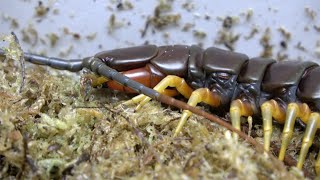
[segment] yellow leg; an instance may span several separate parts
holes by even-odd
[[[264,139],[264,147],[265,151],[269,151],[272,132],[272,118],[273,118],[279,122],[283,122],[285,115],[284,111],[278,104],[275,100],[270,100],[262,104],[261,108],[262,114],[263,123]]]
[[[177,91],[184,96],[184,97],[189,98],[193,90],[185,81],[184,79],[177,76],[169,75],[166,77],[153,88],[155,90],[162,94],[164,94],[172,96],[178,94],[176,93],[172,93],[172,90],[165,89],[168,87],[172,87],[176,88]],[[130,100],[123,103],[123,104],[127,105],[131,104],[135,104],[139,103],[137,106],[135,110],[138,110],[144,105],[152,99],[142,94],[135,97]]]
[[[220,105],[220,99],[217,95],[213,93],[207,88],[201,88],[192,92],[192,93],[188,101],[188,105],[195,107],[198,103],[203,102],[211,106],[216,107]],[[182,129],[183,126],[187,120],[192,114],[190,111],[186,110],[184,110],[182,116],[176,129],[174,135],[174,137],[178,135],[178,134]]]
[[[284,126],[282,136],[282,141],[279,156],[279,160],[283,160],[284,159],[286,150],[291,140],[293,132],[294,126],[296,119],[296,118],[307,119],[308,119],[310,115],[310,111],[307,105],[306,104],[290,103],[288,106],[286,113],[285,125]]]
[[[238,100],[234,100],[231,104],[230,109],[230,115],[232,124],[236,129],[240,130],[240,120],[241,116],[250,116],[253,114],[253,110],[250,104],[244,102],[239,99]],[[237,139],[238,139],[238,135],[237,133],[233,133],[234,138]]]
[[[298,158],[297,168],[302,169],[302,167],[309,149],[312,144],[313,140],[314,140],[315,134],[317,130],[320,123],[320,114],[318,113],[312,113],[310,116],[305,133],[303,138],[302,145],[300,152],[299,159]],[[319,156],[318,159],[317,161],[319,161]]]
[[[269,150],[271,136],[272,130],[272,117],[280,123],[285,123],[282,135],[282,141],[279,156],[279,160],[284,160],[286,150],[291,140],[296,119],[299,118],[308,125],[307,126],[302,142],[302,146],[297,164],[297,168],[302,169],[302,167],[309,149],[314,139],[317,129],[320,128],[320,113],[312,113],[307,104],[294,103],[290,103],[287,108],[286,113],[284,119],[284,112],[281,108],[276,101],[272,100],[266,102],[261,106],[263,119],[264,132],[265,150]],[[320,173],[320,158],[319,156],[316,163],[316,167],[317,174]]]
[[[147,96],[143,94],[139,94],[141,95],[138,95],[129,100],[122,103],[124,105],[138,104],[138,103],[143,101]],[[172,97],[177,95],[180,93],[175,90],[173,90],[165,89],[162,93],[162,94],[167,95]]]
[[[92,89],[92,87],[97,87],[103,84],[108,81],[108,79],[104,77],[93,74],[83,74],[82,76],[81,74],[81,78],[80,82],[81,86],[80,92],[81,90],[81,94],[85,100],[88,100],[89,97]]]
[[[110,80],[109,79],[105,77],[101,76],[98,76],[94,74],[85,74],[81,77],[86,80],[90,80],[91,81],[91,85],[92,87],[96,87],[101,85],[106,82]]]
[[[285,125],[284,126],[282,136],[282,141],[279,156],[279,160],[284,160],[286,150],[290,142],[293,132],[294,126],[297,116],[299,109],[297,104],[296,104],[293,103],[288,105],[288,109],[287,109]]]

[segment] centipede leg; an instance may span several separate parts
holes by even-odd
[[[311,113],[310,117],[308,121],[307,127],[302,141],[302,146],[300,151],[299,160],[298,158],[297,168],[302,169],[302,167],[309,149],[312,144],[313,140],[314,140],[315,134],[318,128],[319,125],[320,127],[320,114],[318,113]],[[319,160],[319,157],[318,158]]]
[[[97,87],[103,84],[108,81],[108,79],[104,77],[100,76],[90,73],[86,72],[87,73],[82,74],[80,80],[81,87],[80,91],[86,101],[88,101],[92,90],[92,87]]]
[[[146,99],[148,100],[150,99],[145,97],[148,97],[143,94],[139,94],[141,95],[138,95],[129,100],[122,103],[120,104],[122,105],[126,105],[137,104],[141,102]],[[164,90],[163,90],[162,94],[172,97],[177,95],[180,93],[176,90],[166,89]],[[146,103],[145,101],[144,104]],[[136,109],[137,111],[137,108]]]
[[[153,89],[161,93],[161,94],[165,94],[171,96],[178,95],[172,90],[167,89],[165,88],[172,87],[176,88],[177,91],[184,96],[184,97],[189,98],[193,90],[185,81],[184,79],[177,76],[170,75],[168,76],[167,76],[156,85]],[[144,105],[151,100],[151,98],[144,95],[139,95],[127,101],[121,104],[123,104],[127,105],[139,103],[136,108],[135,110],[138,110]]]
[[[220,105],[220,99],[217,95],[213,93],[207,88],[201,88],[192,92],[187,104],[191,106],[195,107],[198,103],[203,102],[211,106],[216,107]],[[192,114],[190,111],[186,110],[184,110],[182,114],[181,118],[177,127],[174,134],[174,137],[177,136],[182,129],[183,126],[187,120]]]
[[[308,120],[310,115],[310,111],[307,105],[306,104],[290,103],[287,108],[286,113],[285,124],[283,130],[282,137],[282,141],[279,156],[279,160],[283,160],[284,159],[286,150],[290,142],[293,132],[295,122],[298,117],[304,121],[306,121]]]
[[[250,105],[250,103],[244,102],[242,100],[238,99],[236,100],[235,100],[231,103],[230,112],[231,121],[233,126],[234,127],[239,130],[240,130],[240,120],[241,116],[243,116],[247,117],[252,115],[253,113],[253,111]],[[238,139],[238,134],[234,133],[233,134],[234,138],[237,139]]]
[[[101,76],[100,76],[93,74],[85,74],[81,76],[81,79],[84,79],[81,81],[91,81],[91,85],[92,87],[96,87],[101,85],[110,80],[105,77]]]
[[[283,122],[285,115],[284,109],[280,107],[276,100],[270,100],[262,104],[261,108],[262,114],[263,123],[264,139],[264,147],[265,151],[269,151],[272,132],[272,118],[273,118],[279,122]]]

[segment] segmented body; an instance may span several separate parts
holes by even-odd
[[[272,133],[272,119],[284,125],[279,159],[284,160],[285,154],[293,133],[296,118],[302,126],[307,126],[303,138],[297,167],[301,169],[307,154],[318,129],[320,128],[320,84],[316,82],[320,80],[320,69],[319,65],[313,62],[303,61],[286,61],[278,62],[272,59],[254,58],[250,58],[243,54],[224,50],[212,47],[204,50],[197,46],[184,46],[180,45],[170,46],[159,46],[148,45],[137,47],[113,50],[99,53],[94,58],[102,60],[108,66],[122,72],[125,75],[151,88],[161,89],[159,84],[164,84],[163,81],[173,81],[171,75],[179,76],[184,79],[190,87],[196,90],[189,96],[187,91],[178,90],[178,86],[183,86],[184,80],[174,85],[180,93],[189,98],[188,104],[194,106],[201,101],[214,107],[215,111],[221,114],[229,112],[233,128],[240,130],[240,117],[256,116],[263,120],[264,143],[264,150],[269,151],[270,144]],[[190,111],[184,110],[174,135],[175,137],[182,129],[183,125],[192,113]],[[107,84],[110,88],[120,90],[127,92],[135,92],[126,86],[119,86],[117,82],[108,80]],[[143,105],[149,99],[136,96],[132,101],[140,102],[138,107]],[[317,174],[320,174],[320,154],[315,164]],[[237,133],[233,135],[237,139]],[[165,85],[165,88],[171,85]],[[166,79],[169,74],[170,78]]]
[[[220,108],[227,112],[232,100],[239,99],[253,102],[255,115],[260,115],[260,107],[262,103],[270,99],[275,99],[283,107],[292,102],[303,102],[308,104],[313,111],[320,111],[320,83],[316,83],[320,81],[320,68],[315,62],[289,61],[276,62],[274,59],[254,58],[249,59],[246,55],[212,47],[204,50],[197,46],[184,46],[180,45],[170,46],[163,46],[157,47],[153,45],[142,46],[115,50],[98,53],[95,57],[98,57],[110,67],[122,72],[132,78],[148,87],[153,87],[162,79],[168,75],[176,75],[185,79],[188,84],[194,89],[206,87],[213,92],[218,93],[221,98],[221,103]],[[116,89],[131,92],[128,88],[120,86],[113,87],[113,82],[108,82],[110,87]],[[143,78],[146,74],[151,77],[147,81]]]

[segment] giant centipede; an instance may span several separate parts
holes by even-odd
[[[229,114],[232,124],[228,129],[233,130],[235,138],[246,137],[240,130],[240,118],[251,116],[255,119],[262,119],[264,135],[264,150],[269,151],[272,132],[272,125],[273,121],[283,125],[282,142],[278,159],[283,160],[288,146],[290,142],[295,124],[299,124],[305,128],[305,133],[303,139],[297,166],[300,170],[304,163],[306,156],[320,126],[320,78],[320,66],[314,62],[306,61],[283,61],[279,62],[273,59],[265,58],[250,58],[246,55],[213,47],[203,49],[198,46],[175,45],[170,46],[145,45],[141,46],[103,51],[89,58],[68,60],[46,57],[28,53],[24,53],[25,59],[32,63],[49,66],[54,68],[72,71],[79,71],[83,68],[87,68],[101,76],[106,77],[93,80],[93,87],[103,83],[108,88],[129,93],[141,93],[124,104],[138,103],[137,110],[152,98],[167,104],[185,109],[174,134],[175,137],[183,130],[183,126],[192,112],[214,119],[218,119],[194,107],[199,103],[207,104],[218,114]],[[188,106],[170,97],[180,94],[188,99]],[[319,153],[315,165],[316,174],[320,175],[320,155]],[[4,55],[4,51],[0,50],[0,54]],[[218,121],[226,127],[224,122]]]

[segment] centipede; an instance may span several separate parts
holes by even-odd
[[[93,56],[80,59],[73,59],[69,60],[42,56],[28,53],[24,53],[25,60],[34,64],[49,66],[53,68],[75,72],[86,68],[100,76],[90,80],[93,87],[101,85],[114,90],[140,94],[121,104],[128,105],[136,104],[136,110],[138,110],[152,99],[183,109],[181,117],[173,136],[179,136],[187,120],[193,113],[203,116],[224,126],[234,132],[233,136],[237,139],[241,136],[253,144],[256,142],[241,132],[241,117],[252,117],[262,122],[264,137],[263,148],[267,153],[270,149],[270,145],[273,129],[273,123],[283,124],[279,160],[284,160],[287,148],[290,143],[295,126],[299,125],[305,128],[297,166],[301,170],[306,157],[320,127],[320,76],[320,67],[317,63],[308,61],[277,61],[273,59],[256,57],[251,59],[247,55],[212,47],[205,49],[195,45],[177,45],[167,46],[144,45],[140,46],[103,51]],[[217,117],[195,107],[200,103],[208,105],[214,113],[229,114],[231,125]],[[315,173],[320,176],[320,151],[315,162]],[[181,95],[188,99],[187,104],[173,98],[177,95]],[[5,51],[0,50],[0,55],[5,55]]]

